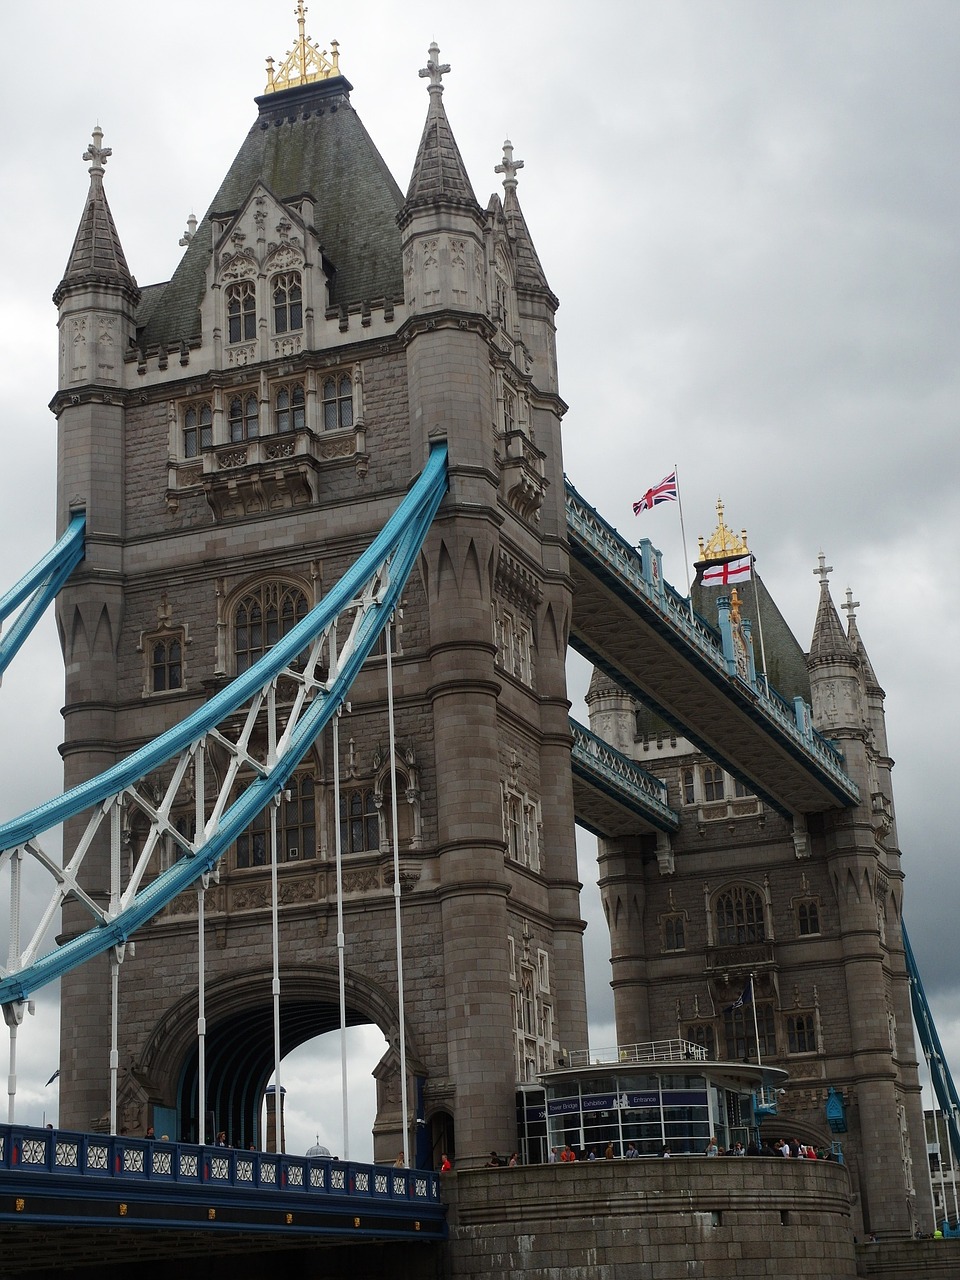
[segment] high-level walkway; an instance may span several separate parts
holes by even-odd
[[[645,556],[632,547],[566,482],[567,525],[574,590],[570,643],[575,649],[667,721],[785,817],[857,804],[857,788],[844,771],[842,756],[811,725],[808,707],[798,700],[793,706],[757,678],[744,679],[720,633],[691,611],[689,602],[663,580],[655,552],[647,543]]]

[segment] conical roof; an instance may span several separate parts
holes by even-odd
[[[823,662],[836,660],[848,662],[855,661],[855,654],[845,634],[829,591],[829,580],[826,575],[832,571],[832,567],[825,566],[825,557],[821,551],[819,558],[819,568],[814,571],[821,579],[819,603],[808,658],[811,661]]]
[[[137,283],[129,270],[103,186],[104,166],[112,149],[101,147],[103,133],[98,124],[93,131],[93,140],[82,158],[91,161],[89,192],[63,278],[54,295],[54,302],[59,304],[67,290],[74,286],[104,285],[120,287],[139,298]]]
[[[170,345],[200,333],[199,310],[212,249],[211,213],[223,214],[238,210],[259,181],[282,200],[309,194],[314,200],[314,225],[325,256],[334,269],[330,290],[331,305],[403,299],[402,261],[396,217],[404,197],[349,100],[351,84],[339,75],[256,98],[259,114],[189,244],[178,268],[142,322],[141,346]]]
[[[442,204],[466,207],[480,216],[481,212],[442,102],[443,86],[439,80],[450,68],[448,64],[439,64],[439,47],[434,43],[430,47],[427,67],[419,75],[430,77],[428,111],[401,215],[403,223],[416,208]]]

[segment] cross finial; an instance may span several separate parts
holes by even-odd
[[[97,122],[92,132],[92,141],[83,154],[82,159],[86,161],[91,161],[90,174],[103,174],[105,162],[112,154],[112,148],[102,148],[101,144],[103,137],[103,132]]]
[[[833,572],[833,566],[826,566],[824,553],[821,551],[818,557],[818,567],[812,572],[821,579],[821,588],[828,586],[829,582],[827,575]]]
[[[443,75],[451,71],[450,64],[443,64],[439,63],[440,53],[437,43],[433,41],[428,50],[428,59],[427,66],[419,70],[418,74],[422,78],[430,77],[430,84],[427,89],[431,94],[435,91],[442,93],[443,89],[442,80]]]
[[[513,161],[513,146],[510,140],[506,139],[503,143],[503,161],[495,167],[495,172],[505,174],[503,185],[505,189],[517,187],[516,172],[524,166],[524,161]]]
[[[854,610],[860,606],[860,602],[852,599],[852,590],[848,587],[846,591],[846,600],[841,606],[847,614],[849,625],[854,625],[856,620],[856,615]]]

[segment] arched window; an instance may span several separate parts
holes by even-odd
[[[182,688],[182,650],[181,635],[177,634],[158,638],[151,642],[151,688],[154,693]]]
[[[315,779],[311,773],[293,775],[286,787],[290,799],[284,796],[277,814],[277,862],[297,861],[315,857],[316,846],[315,797]],[[241,869],[271,864],[269,804],[238,838],[236,844],[236,866]]]
[[[714,1028],[710,1023],[697,1023],[686,1026],[684,1038],[689,1041],[705,1049],[708,1059],[716,1059],[716,1046]]]
[[[303,383],[297,382],[280,386],[275,389],[274,400],[274,428],[277,434],[303,430],[305,425],[305,399]]]
[[[724,946],[763,942],[765,938],[764,905],[761,894],[744,886],[735,886],[719,894],[715,906],[716,933],[718,945]]]
[[[322,391],[323,411],[323,423],[325,431],[352,428],[354,423],[353,408],[353,389],[351,377],[345,373],[324,380]]]
[[[253,393],[231,397],[228,415],[230,440],[235,443],[259,436],[259,404],[257,396]]]
[[[682,914],[677,913],[668,915],[663,918],[664,940],[664,951],[681,951],[685,949],[685,937],[684,918]]]
[[[797,904],[797,930],[799,935],[803,936],[820,935],[819,910],[817,900],[804,900]]]
[[[256,338],[256,312],[255,289],[252,281],[242,281],[231,285],[227,289],[228,342],[232,344]]]
[[[776,1055],[776,1023],[774,1007],[771,1002],[758,1001],[753,1005],[746,1003],[737,1007],[731,1006],[724,1010],[725,1057],[729,1061],[756,1061],[758,1052],[763,1061]],[[756,1041],[759,1032],[759,1047]],[[754,1022],[754,1011],[756,1018],[756,1028]]]
[[[721,768],[714,766],[708,765],[703,768],[704,801],[707,802],[723,800],[724,796],[724,776]]]
[[[306,615],[308,608],[305,593],[297,587],[279,582],[268,582],[255,588],[240,599],[235,608],[233,631],[236,673],[240,674],[245,671]]]
[[[184,413],[183,424],[183,456],[188,459],[199,456],[200,450],[212,447],[212,406],[206,401],[187,405]]]
[[[357,789],[340,795],[340,810],[342,850],[344,854],[378,850],[380,845],[378,811],[372,789],[363,790]]]
[[[274,333],[280,334],[301,329],[303,325],[302,286],[300,272],[292,271],[273,277],[272,289],[274,324]]]
[[[695,777],[693,768],[682,769],[681,777],[681,781],[683,800],[683,805],[692,805],[695,801]]]
[[[813,1013],[799,1013],[788,1016],[787,1024],[788,1053],[793,1054],[814,1053],[817,1049],[814,1017]]]

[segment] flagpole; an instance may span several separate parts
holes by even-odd
[[[678,507],[681,531],[682,546],[690,613],[691,624],[694,624],[694,611],[690,576],[689,561],[687,552],[681,493],[678,468],[675,463],[674,472],[676,482]]]
[[[760,1050],[759,1033],[756,1006],[756,998],[754,978],[754,974],[751,972],[749,979],[753,1016],[755,1031],[755,1039],[758,1062],[758,1067],[762,1065]]]
[[[751,553],[751,567],[754,584],[755,608],[760,643],[761,659],[763,667],[764,685],[769,696],[769,680],[767,670],[764,641],[758,585],[758,579],[755,556]]]

